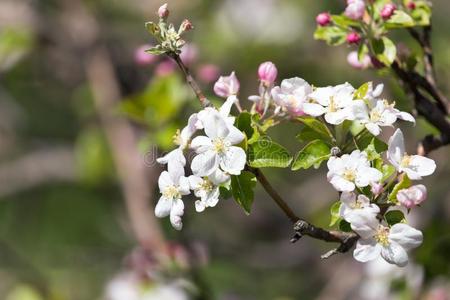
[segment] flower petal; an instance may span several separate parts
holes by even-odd
[[[407,265],[408,261],[408,255],[404,248],[398,244],[394,242],[392,242],[386,247],[382,247],[381,250],[381,256],[388,262],[392,264],[395,264],[401,267],[403,267]]]
[[[190,194],[190,187],[188,178],[184,176],[181,176],[179,180],[179,184],[178,188],[181,195],[186,195]]]
[[[337,125],[341,124],[344,120],[349,119],[350,117],[349,109],[341,109],[335,112],[329,112],[325,114],[325,118],[326,122],[330,124]]]
[[[245,136],[240,130],[233,126],[230,126],[229,128],[229,132],[228,136],[224,139],[229,142],[230,142],[231,145],[235,145],[238,144],[244,140]]]
[[[402,131],[399,129],[397,129],[394,134],[390,137],[388,144],[388,148],[387,157],[388,159],[396,169],[398,169],[405,152],[404,139]]]
[[[391,227],[390,233],[389,235],[389,239],[397,243],[407,250],[418,247],[422,243],[423,239],[422,232],[406,224],[402,223],[397,223]]]
[[[224,138],[229,134],[229,130],[226,122],[224,118],[218,113],[211,113],[210,115],[206,116],[203,122],[204,124],[204,129],[207,136],[212,139],[219,138]]]
[[[230,174],[235,175],[239,175],[244,168],[246,161],[246,154],[244,150],[242,148],[234,146],[230,146],[227,150],[224,156],[221,157],[221,160],[220,165],[222,169]]]
[[[168,171],[163,171],[160,175],[158,181],[160,191],[166,190],[164,189],[169,186],[174,185],[174,183]]]
[[[356,186],[360,187],[364,187],[369,185],[371,183],[377,182],[381,180],[382,176],[382,173],[378,170],[374,168],[364,166],[357,169],[355,182]]]
[[[195,203],[195,208],[197,212],[203,212],[205,210],[206,206],[205,202],[201,200],[196,200]]]
[[[303,105],[302,109],[305,114],[312,116],[319,116],[323,115],[326,111],[326,109],[322,106],[318,104],[314,103],[303,103]]]
[[[170,212],[170,220],[173,227],[177,230],[181,230],[183,225],[181,217],[183,216],[184,212],[184,205],[183,201],[179,199],[175,199],[173,202],[172,208]]]
[[[330,182],[336,190],[344,192],[350,192],[354,190],[355,189],[355,185],[354,183],[347,180],[338,175],[335,175],[331,177]]]
[[[373,239],[359,239],[356,245],[356,247],[353,253],[354,258],[358,261],[363,262],[367,262],[376,259],[380,254],[381,250],[381,246]]]
[[[413,166],[414,170],[421,176],[426,176],[430,175],[435,172],[436,166],[435,161],[431,159],[423,156],[417,155],[412,155],[411,158],[410,162],[410,166]]]
[[[191,168],[194,175],[201,176],[207,176],[214,172],[217,168],[219,163],[219,160],[217,155],[214,151],[208,150],[208,151],[201,153],[194,157],[191,164]]]
[[[205,136],[196,136],[192,141],[190,145],[190,148],[194,150],[198,153],[202,153],[214,147],[210,138]]]
[[[160,198],[155,208],[155,214],[158,218],[162,218],[168,216],[170,213],[172,206],[173,201],[164,197],[160,197]]]
[[[379,221],[376,219],[376,215],[373,210],[369,209],[364,210],[359,210],[359,212],[355,214],[352,214],[351,219],[351,228],[357,233],[364,239],[370,238],[374,236],[379,225]]]
[[[366,123],[365,126],[368,131],[375,136],[378,136],[381,132],[381,128],[375,123]]]

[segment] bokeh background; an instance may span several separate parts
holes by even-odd
[[[258,186],[251,216],[247,216],[231,198],[200,214],[195,212],[192,198],[187,200],[183,231],[177,233],[166,219],[155,222],[152,211],[158,197],[155,181],[161,169],[154,162],[155,156],[172,148],[171,139],[175,132],[199,106],[172,63],[161,58],[151,59],[136,52],[139,47],[153,42],[144,28],[144,22],[157,19],[155,13],[161,3],[155,0],[0,0],[0,298],[10,300],[38,300],[42,299],[77,300],[108,299],[135,300],[121,293],[129,287],[111,287],[116,281],[143,267],[141,247],[151,248],[167,241],[184,257],[194,256],[196,262],[170,272],[173,278],[186,277],[197,286],[203,299],[450,299],[450,147],[443,148],[430,154],[438,166],[436,173],[425,180],[429,193],[428,201],[411,216],[413,224],[424,232],[424,244],[412,253],[410,267],[399,269],[378,263],[365,265],[355,262],[350,252],[321,262],[320,256],[334,245],[306,238],[290,245],[291,224]],[[235,71],[241,82],[240,102],[250,105],[246,98],[257,91],[257,66],[268,59],[277,65],[280,79],[298,76],[317,86],[349,82],[355,86],[369,80],[385,84],[385,95],[407,111],[412,109],[411,102],[390,74],[371,70],[360,71],[351,68],[346,61],[350,47],[329,47],[313,38],[316,14],[323,11],[341,12],[345,1],[251,0],[168,1],[172,20],[176,24],[189,17],[196,29],[188,34],[190,45],[183,55],[208,96],[215,101],[211,88],[218,75]],[[298,214],[320,226],[328,227],[330,206],[338,197],[326,180],[323,168],[299,172],[271,169],[266,174]],[[439,84],[448,95],[450,78],[450,3],[446,0],[435,0],[433,4],[433,43]],[[272,137],[295,153],[301,146],[294,138],[299,129],[287,123],[271,131]],[[434,129],[420,119],[415,127],[405,126],[408,150],[413,153],[418,140]],[[417,52],[413,41],[399,31],[395,39]]]

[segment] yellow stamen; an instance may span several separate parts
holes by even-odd
[[[352,169],[346,169],[343,174],[344,179],[348,180],[349,181],[354,181],[356,177],[355,171]]]
[[[389,245],[390,243],[388,236],[389,238],[389,228],[384,226],[380,225],[375,235],[374,234],[374,239],[381,245],[385,247]]]
[[[179,191],[176,187],[172,185],[172,186],[167,187],[163,192],[162,194],[165,198],[170,199],[177,199],[181,198],[181,195]]]
[[[226,151],[226,147],[225,143],[222,138],[218,138],[214,140],[213,143],[214,148],[217,153],[224,153]]]
[[[412,157],[408,155],[405,154],[401,161],[400,165],[402,166],[400,167],[406,167],[410,165],[411,163],[411,161]]]

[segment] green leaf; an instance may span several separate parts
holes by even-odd
[[[296,135],[296,138],[301,142],[310,142],[314,140],[319,139],[321,138],[320,134],[319,134],[315,131],[309,127],[306,126],[301,129],[300,133]]]
[[[165,53],[168,52],[164,49],[163,49],[160,45],[156,46],[146,50],[144,51],[150,54],[156,55],[160,55]]]
[[[344,15],[332,15],[331,18],[333,22],[337,25],[341,27],[350,27],[348,26],[356,27],[360,27],[360,22],[359,22],[348,17]]]
[[[352,231],[350,223],[349,223],[346,221],[342,219],[339,223],[339,229],[342,231],[346,232],[350,232]]]
[[[333,226],[341,219],[340,216],[339,212],[341,204],[341,203],[339,200],[332,205],[330,210],[331,218],[329,226]]]
[[[387,150],[388,146],[382,141],[375,137],[373,137],[370,144],[363,150],[367,153],[368,161],[372,161],[381,157],[381,153]]]
[[[404,215],[401,211],[397,210],[393,210],[387,212],[384,217],[387,223],[391,226],[395,224],[403,222],[405,219]]]
[[[314,140],[308,144],[301,150],[297,154],[292,165],[291,169],[295,171],[302,168],[307,169],[311,167],[318,168],[323,160],[327,160],[331,156],[330,151],[331,150],[328,144],[327,144],[321,140]]]
[[[247,142],[248,144],[252,144],[253,143],[259,139],[260,135],[254,120],[254,116],[247,112],[242,112],[238,117],[236,120],[236,127],[240,130],[244,132],[247,138]]]
[[[380,172],[381,171],[383,175],[381,182],[385,181],[386,180],[393,175],[396,170],[394,166],[386,164],[382,165]]]
[[[147,30],[150,34],[155,35],[159,33],[160,31],[160,29],[158,25],[152,22],[147,22],[146,21],[145,26]]]
[[[415,9],[411,11],[411,16],[413,19],[416,25],[422,26],[426,26],[430,25],[430,20],[432,12],[431,7],[425,2],[427,1],[416,1],[415,4],[416,5]]]
[[[336,46],[342,44],[346,41],[346,37],[347,33],[345,30],[340,28],[336,26],[321,26],[316,29],[316,30],[314,34],[314,38],[318,40],[322,40],[326,41],[328,45]]]
[[[252,204],[254,200],[254,190],[256,183],[256,178],[254,174],[248,171],[244,171],[239,175],[235,176],[231,176],[231,190],[233,197],[238,204],[242,207],[247,214],[250,214]]]
[[[227,199],[233,196],[232,193],[231,189],[227,189],[226,187],[222,186],[220,186],[219,189],[220,195],[220,199]]]
[[[254,143],[250,145],[247,153],[248,163],[251,167],[259,168],[266,167],[274,167],[285,168],[289,166],[292,160],[292,155],[282,146],[270,140],[270,138],[263,136]]]
[[[369,88],[370,83],[368,82],[366,82],[358,88],[354,94],[354,99],[364,99],[366,96],[367,92]]]
[[[319,134],[320,138],[326,141],[331,143],[333,136],[332,134],[326,125],[320,121],[315,118],[311,117],[300,117],[296,119],[308,127]]]
[[[361,43],[359,47],[358,48],[358,59],[359,61],[363,61],[365,54],[366,56],[369,52],[369,50],[366,44],[365,43]]]
[[[396,57],[396,47],[394,43],[388,38],[386,37],[382,37],[381,39],[372,41],[372,46],[375,53],[377,59],[387,66],[390,66],[395,59]]]
[[[405,12],[401,10],[395,10],[394,14],[387,20],[385,21],[384,26],[387,29],[392,29],[399,28],[410,27],[414,26],[414,21],[412,17]]]
[[[400,181],[394,187],[388,198],[390,202],[392,202],[396,203],[397,201],[397,197],[396,197],[399,190],[404,189],[410,187],[412,183],[411,181],[405,173]]]

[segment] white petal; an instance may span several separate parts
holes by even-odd
[[[182,142],[186,143],[190,140],[192,136],[197,130],[196,124],[198,121],[198,119],[197,114],[193,114],[189,117],[187,126],[182,129],[180,133],[180,137],[182,141]]]
[[[239,175],[244,168],[245,166],[246,160],[246,156],[245,152],[242,148],[234,146],[230,146],[227,150],[224,156],[221,157],[221,160],[220,165],[222,169],[230,174],[235,175]]]
[[[190,189],[192,190],[196,190],[202,184],[203,180],[201,177],[193,175],[192,175],[188,178]]]
[[[219,188],[215,187],[211,193],[209,193],[209,194],[205,200],[208,207],[212,207],[216,206],[219,200],[219,194],[220,196]]]
[[[374,236],[379,225],[379,222],[374,214],[372,210],[359,210],[359,213],[355,214],[352,214],[351,227],[354,231],[360,235],[364,239],[366,239]]]
[[[366,196],[362,194],[358,195],[358,202],[360,202],[365,207],[367,207],[370,203],[370,199]]]
[[[161,218],[165,217],[169,215],[172,207],[172,203],[173,203],[172,199],[168,199],[164,197],[160,197],[160,198],[155,208],[155,215],[160,218]]]
[[[395,264],[401,267],[403,267],[407,265],[408,261],[408,255],[403,247],[398,244],[394,242],[392,242],[386,247],[382,247],[381,252],[381,256],[388,262],[392,264]]]
[[[232,107],[234,103],[238,101],[237,97],[234,95],[230,95],[220,108],[219,111],[219,112],[222,117],[226,117],[230,114],[231,108]]]
[[[219,163],[219,160],[216,153],[210,150],[205,152],[201,153],[194,157],[191,164],[191,168],[194,175],[201,176],[207,176],[214,172],[217,168]]]
[[[402,223],[398,223],[392,226],[390,230],[389,239],[397,243],[407,250],[418,247],[422,243],[423,239],[422,232],[406,224]]]
[[[341,158],[336,157],[332,156],[327,162],[327,166],[329,170],[333,173],[337,173],[344,169],[343,159]],[[346,157],[347,154],[346,154],[341,157]]]
[[[399,112],[397,115],[398,118],[403,120],[411,122],[415,124],[415,118],[410,114],[406,112]]]
[[[325,119],[327,123],[335,125],[339,125],[340,124],[345,120],[350,117],[349,110],[345,109],[342,109],[335,112],[329,112],[325,114]]]
[[[326,109],[322,106],[318,104],[314,103],[303,103],[303,108],[302,108],[304,113],[309,115],[312,116],[318,116],[323,115],[326,111]]]
[[[183,153],[182,149],[178,148],[176,148],[168,153],[164,156],[159,158],[157,158],[157,162],[161,164],[167,164],[172,161],[176,161],[183,165],[183,167],[186,163],[186,160]]]
[[[334,96],[334,91],[333,87],[329,86],[329,87],[318,88],[309,95],[310,98],[316,101],[323,106],[328,106],[330,101],[330,97]]]
[[[399,129],[397,129],[394,134],[390,137],[388,144],[388,148],[387,157],[391,164],[398,169],[402,159],[405,153],[404,139],[402,131]]]
[[[435,172],[436,166],[435,161],[431,159],[423,156],[417,155],[412,155],[411,157],[410,164],[408,165],[412,166],[415,171],[421,176],[426,176],[430,175]]]
[[[347,180],[338,175],[335,175],[331,177],[330,182],[336,190],[344,192],[350,192],[354,190],[355,189],[355,185],[354,183]]]
[[[208,178],[213,184],[218,185],[219,185],[228,181],[229,179],[230,181],[230,176],[226,173],[222,171],[219,169],[217,169],[217,170],[208,176]]]
[[[224,119],[220,114],[216,113],[213,113],[207,116],[206,116],[203,122],[204,124],[204,128],[206,135],[212,139],[219,138],[224,138],[229,134],[229,130],[227,124]]]
[[[192,141],[190,147],[196,151],[198,153],[204,152],[208,150],[213,148],[213,146],[212,142],[210,138],[205,136],[196,136]]]
[[[366,103],[362,100],[354,100],[351,107],[352,108],[352,112],[356,120],[368,120],[369,118],[369,114],[368,109]]]
[[[190,188],[189,181],[187,177],[182,176],[181,178],[180,176],[179,184],[178,188],[181,195],[186,195],[190,194]]]
[[[365,126],[369,132],[375,136],[377,136],[381,133],[381,129],[380,128],[377,124],[373,123],[368,123],[366,124],[365,125]]]
[[[238,144],[244,140],[245,136],[240,130],[233,126],[230,126],[229,129],[229,133],[227,137],[224,139],[232,145],[234,145]]]
[[[373,239],[360,239],[357,243],[353,255],[356,260],[362,262],[367,262],[376,259],[380,254],[381,250],[381,246]]]
[[[341,202],[346,204],[349,205],[354,204],[356,200],[356,194],[352,192],[343,192],[341,195],[340,200]]]
[[[371,97],[376,97],[380,96],[383,90],[384,86],[384,84],[378,84],[371,94],[373,96]]]
[[[357,169],[356,176],[355,184],[359,187],[364,187],[370,184],[370,183],[374,183],[380,181],[382,177],[382,173],[378,170],[374,168],[364,166]]]
[[[195,203],[195,208],[197,212],[202,212],[204,211],[206,207],[205,202],[200,200],[196,200]]]
[[[180,177],[184,176],[184,166],[178,162],[176,161],[172,161],[168,163],[168,171],[171,178],[174,184],[178,186],[179,182]]]
[[[160,174],[158,181],[158,183],[160,191],[164,191],[166,187],[174,185],[174,183],[169,173],[170,172],[164,171]]]
[[[181,230],[182,228],[182,221],[181,217],[183,216],[184,212],[184,205],[183,201],[179,199],[175,199],[173,202],[172,208],[170,212],[170,220],[173,227],[177,230]]]

